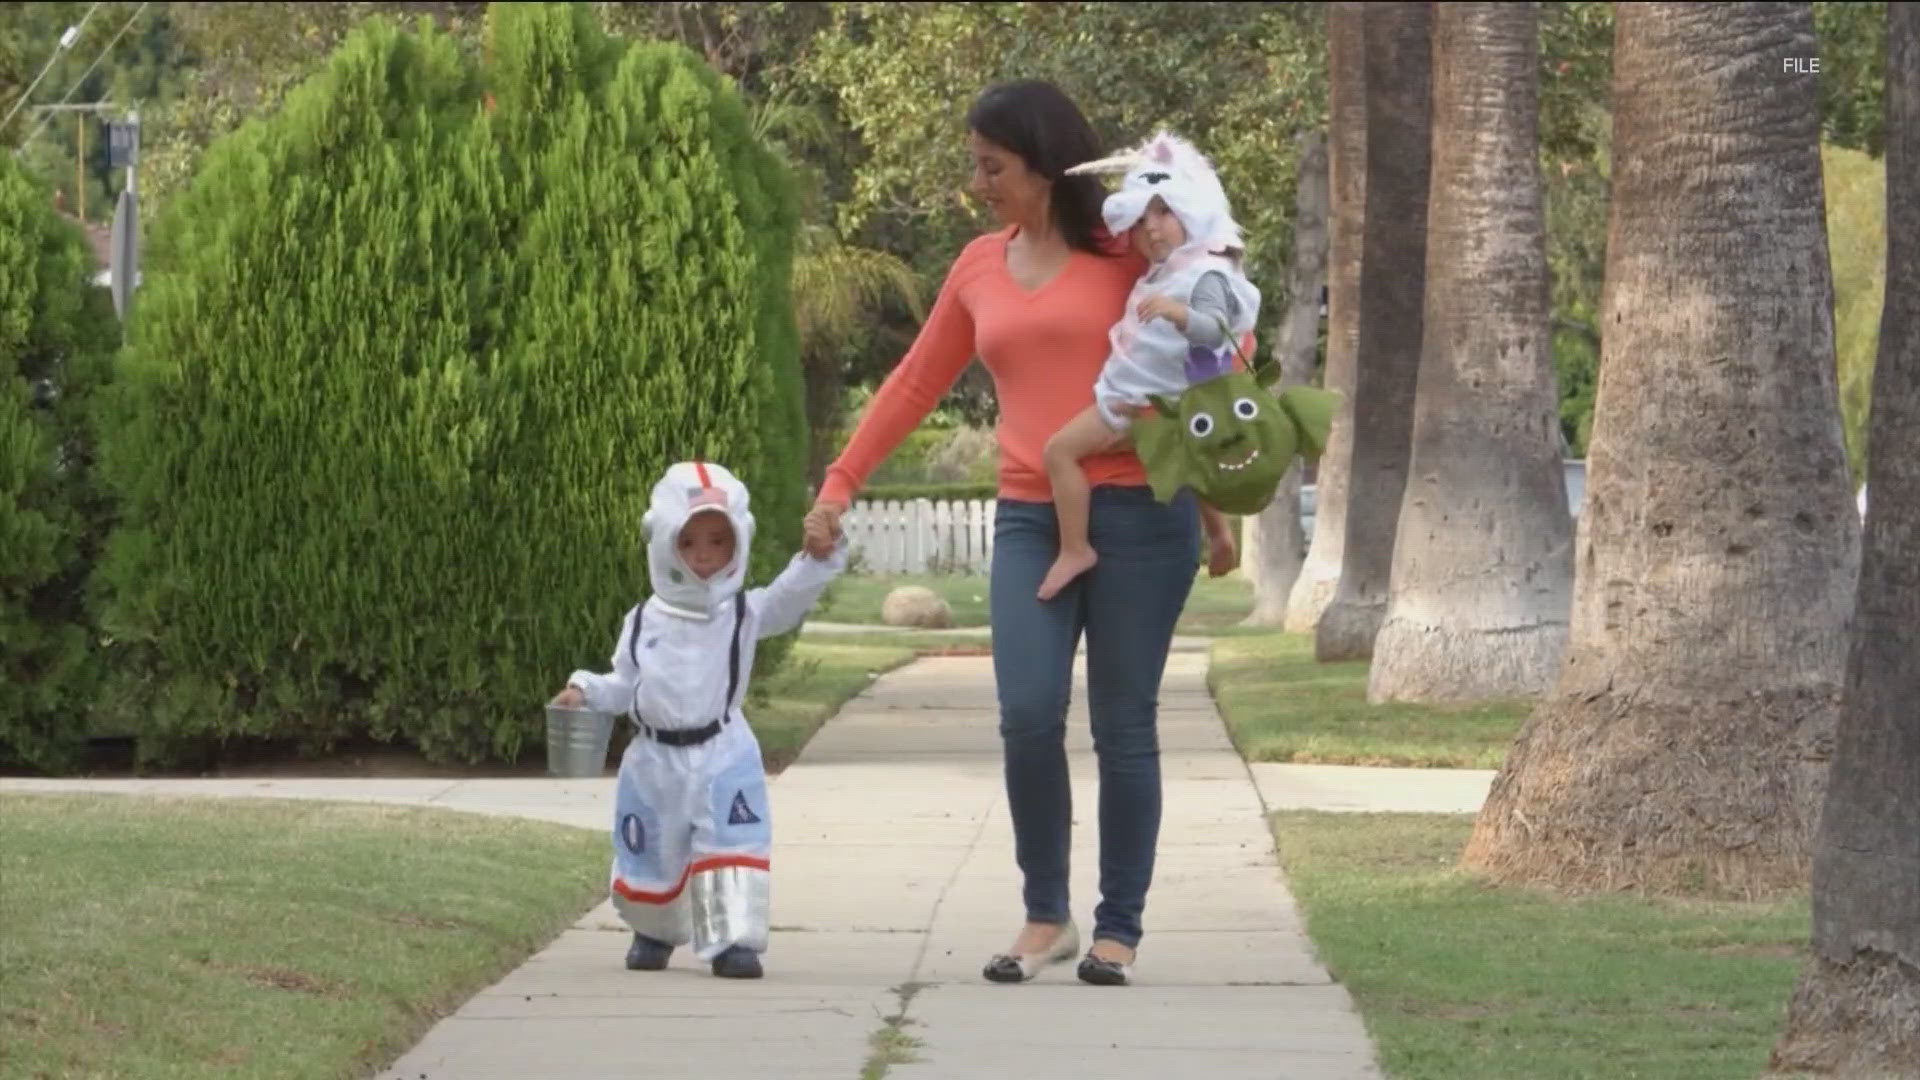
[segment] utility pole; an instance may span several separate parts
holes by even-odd
[[[138,252],[139,229],[136,187],[139,140],[139,119],[137,110],[127,109],[122,120],[108,120],[108,168],[126,168],[125,182],[118,198],[113,218],[110,254],[110,288],[117,312],[126,320],[134,289],[139,279]],[[79,115],[78,157],[76,163],[77,203],[80,219],[85,225],[85,153],[87,114],[118,112],[124,107],[110,100],[84,103],[66,103],[31,107],[33,112],[73,112]]]
[[[111,289],[116,308],[123,321],[128,320],[134,291],[139,281],[139,238],[138,205],[136,190],[139,140],[138,112],[130,109],[124,122],[110,125],[109,155],[111,167],[126,167],[126,181],[120,193],[113,221],[111,252]]]

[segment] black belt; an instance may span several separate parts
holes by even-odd
[[[719,734],[729,717],[724,717],[713,721],[703,727],[690,729],[658,729],[644,723],[639,724],[640,731],[648,738],[667,746],[682,747],[702,744]]]
[[[641,734],[663,745],[678,747],[699,745],[718,735],[731,718],[731,711],[739,680],[740,641],[746,608],[745,590],[737,591],[735,604],[736,622],[733,632],[729,660],[729,683],[722,716],[699,728],[683,729],[659,729],[635,718]],[[638,618],[635,624],[637,634]]]

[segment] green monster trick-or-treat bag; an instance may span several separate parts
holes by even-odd
[[[1175,402],[1154,395],[1151,409],[1133,422],[1135,444],[1157,501],[1168,503],[1182,487],[1191,487],[1201,499],[1225,513],[1244,516],[1260,513],[1271,501],[1296,456],[1315,460],[1323,453],[1340,396],[1326,390],[1296,386],[1276,394],[1268,389],[1279,373],[1271,361],[1246,371],[1234,369],[1230,351],[1195,347],[1186,364],[1190,386]]]

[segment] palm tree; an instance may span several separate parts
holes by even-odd
[[[922,317],[920,282],[910,267],[894,255],[849,243],[827,219],[832,211],[817,195],[824,189],[816,170],[808,164],[805,150],[824,146],[833,136],[823,111],[786,90],[752,102],[751,122],[755,136],[777,152],[798,180],[803,197],[803,221],[797,241],[792,277],[792,294],[806,384],[806,412],[810,436],[807,482],[817,488],[835,450],[845,388],[845,355],[848,345],[859,337],[873,314],[891,302],[903,303],[918,318]]]
[[[810,439],[807,477],[809,484],[817,489],[836,449],[846,387],[846,355],[848,343],[858,338],[871,315],[890,301],[902,302],[921,319],[920,284],[909,266],[891,254],[848,244],[832,226],[812,222],[802,227],[793,268],[793,299],[800,336]]]
[[[1458,3],[1436,6],[1434,49],[1434,149],[1423,338],[1409,476],[1397,531],[1388,614],[1374,645],[1369,700],[1468,701],[1538,695],[1549,687],[1565,647],[1572,580],[1572,524],[1560,460],[1557,382],[1551,354],[1549,288],[1539,157],[1538,26],[1534,4]]]
[[[1840,428],[1819,138],[1818,78],[1783,76],[1777,57],[1816,55],[1812,14],[1808,3],[1620,4],[1614,58],[1614,160],[1602,319],[1604,336],[1566,662],[1554,688],[1524,724],[1479,816],[1464,863],[1497,879],[1604,888],[1683,888],[1735,894],[1804,885],[1837,710],[1860,545]]]
[[[1886,117],[1886,277],[1871,415],[1870,503],[1837,744],[1813,857],[1813,955],[1790,1005],[1786,1035],[1774,1058],[1774,1069],[1860,1076],[1908,1075],[1920,1057],[1920,708],[1920,498],[1920,316],[1920,5],[1889,4],[1888,11]]]
[[[1347,478],[1344,559],[1336,592],[1316,626],[1315,658],[1324,661],[1368,659],[1385,613],[1397,523],[1404,490],[1422,338],[1427,212],[1431,154],[1432,5],[1425,3],[1375,3],[1366,9],[1366,184],[1358,340],[1351,404],[1352,449]]]
[[[1329,208],[1327,138],[1324,130],[1303,131],[1296,139],[1298,170],[1293,261],[1288,283],[1289,304],[1273,348],[1280,372],[1279,388],[1310,383],[1318,361],[1321,288],[1326,278]],[[1300,521],[1302,468],[1298,463],[1286,475],[1269,506],[1259,514],[1246,519],[1246,556],[1243,565],[1254,591],[1254,608],[1242,626],[1271,627],[1284,625],[1288,601],[1305,556],[1306,540]]]
[[[1343,399],[1317,470],[1314,532],[1308,553],[1290,590],[1284,628],[1293,633],[1313,633],[1338,586],[1345,558],[1347,482],[1353,442],[1352,396],[1360,319],[1361,256],[1365,213],[1367,133],[1365,3],[1333,2],[1328,8],[1330,245],[1328,260],[1328,325],[1323,387],[1341,393]]]

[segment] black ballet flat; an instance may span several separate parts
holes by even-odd
[[[1047,967],[1070,959],[1079,949],[1080,938],[1076,927],[1069,922],[1051,950],[1043,954],[1028,956],[999,954],[992,957],[982,972],[984,978],[995,983],[1019,983],[1031,980]]]
[[[1077,975],[1080,980],[1091,985],[1110,986],[1121,986],[1128,985],[1131,979],[1131,970],[1129,965],[1101,958],[1089,951],[1079,964]]]

